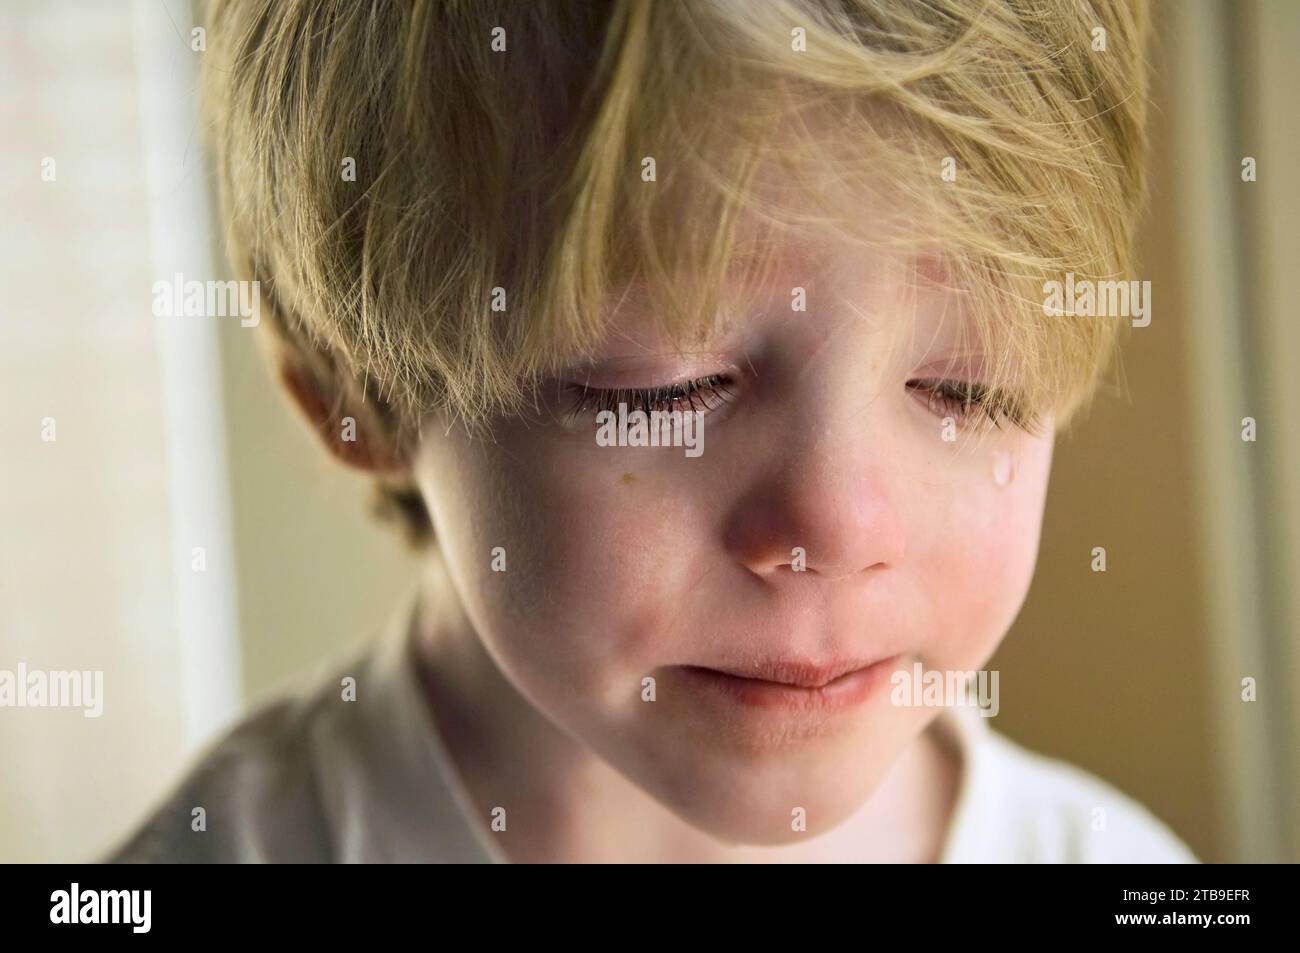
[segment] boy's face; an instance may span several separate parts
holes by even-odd
[[[634,292],[621,301],[600,358],[543,387],[535,417],[496,421],[489,439],[474,439],[445,420],[427,425],[415,467],[442,551],[477,635],[513,686],[542,713],[695,826],[727,841],[774,844],[794,839],[792,809],[805,808],[809,832],[825,831],[854,812],[939,709],[891,705],[890,674],[896,670],[972,671],[983,667],[1018,612],[1033,573],[1052,450],[1050,417],[1033,437],[1007,421],[999,429],[934,383],[980,384],[981,356],[962,346],[958,294],[912,279],[939,271],[923,262],[903,263],[845,248],[802,246],[770,287],[744,289],[743,319],[697,354],[675,355]],[[657,388],[716,375],[726,389],[701,389],[703,453],[690,457],[683,446],[601,446],[597,440],[597,412],[619,398],[580,390]],[[779,686],[775,680],[821,682],[827,674],[798,666],[874,666],[825,690]],[[791,309],[795,287],[806,289],[807,311]],[[495,547],[504,550],[505,572],[493,571]],[[768,677],[748,682],[717,670]]]

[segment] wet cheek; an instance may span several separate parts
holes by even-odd
[[[979,668],[995,650],[1019,610],[1032,577],[1037,551],[1040,516],[1029,499],[1013,499],[973,499],[949,510],[950,527],[926,564],[927,588],[935,605],[938,627],[926,649],[928,667],[967,670]]]

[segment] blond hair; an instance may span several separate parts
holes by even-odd
[[[1090,397],[1112,349],[1117,321],[1046,318],[1037,286],[1066,272],[1107,279],[1132,273],[1133,228],[1144,198],[1145,3],[964,0],[735,0],[493,3],[463,0],[272,2],[218,0],[210,4],[204,90],[232,259],[242,277],[261,280],[273,325],[290,353],[374,433],[398,446],[412,439],[422,415],[439,408],[472,425],[523,408],[531,382],[597,342],[608,319],[607,295],[623,281],[643,285],[662,325],[683,340],[699,337],[720,319],[724,276],[758,280],[770,270],[777,236],[824,235],[942,254],[944,282],[959,290],[991,360],[992,381],[1064,422]],[[427,538],[428,517],[413,490],[389,487],[386,494],[416,539]],[[843,199],[879,196],[888,215],[863,221]],[[742,212],[763,225],[747,242],[739,242]],[[341,173],[351,159],[356,181]]]

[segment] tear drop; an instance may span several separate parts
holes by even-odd
[[[993,472],[995,483],[999,486],[1006,486],[1015,478],[1015,467],[1013,459],[1010,453],[1005,451],[996,451],[994,455]]]

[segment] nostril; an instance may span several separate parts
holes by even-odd
[[[781,563],[774,567],[776,571],[784,571],[801,574],[810,573],[826,581],[834,582],[850,578],[872,570],[885,568],[887,563],[877,562],[866,566],[856,567],[842,561],[838,563],[827,562],[810,565],[808,551],[803,547],[794,547],[789,561]]]

